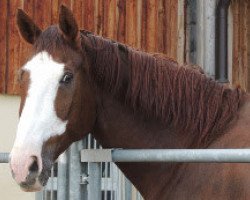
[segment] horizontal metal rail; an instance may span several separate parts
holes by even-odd
[[[9,153],[0,153],[0,163],[8,163],[9,161]]]
[[[194,163],[198,162],[207,163],[250,163],[250,149],[142,149],[138,150],[132,149],[125,150],[121,149],[85,149],[81,151],[81,161],[84,162],[189,162]],[[9,153],[0,153],[0,163],[9,163]]]
[[[127,150],[117,149],[109,149],[93,150],[85,149],[81,151],[81,161],[84,162],[182,162],[199,163],[197,162],[204,163],[250,163],[250,149],[142,149],[138,150],[132,149]]]

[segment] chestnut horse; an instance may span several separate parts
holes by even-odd
[[[238,89],[231,89],[207,77],[200,71],[188,66],[181,66],[174,61],[159,55],[155,55],[139,51],[120,43],[94,35],[85,31],[79,31],[76,21],[71,11],[64,6],[60,6],[59,24],[51,26],[43,31],[20,9],[17,14],[17,22],[20,34],[24,40],[33,45],[33,53],[20,71],[19,77],[21,88],[20,120],[18,125],[17,134],[11,154],[10,165],[14,179],[24,191],[39,191],[47,182],[50,170],[57,157],[74,142],[81,139],[87,134],[91,132],[98,141],[106,148],[160,149],[191,148],[245,148],[250,146],[250,101],[249,96]],[[116,163],[128,178],[147,200],[184,199],[233,199],[250,199],[250,166],[246,164],[162,163]]]

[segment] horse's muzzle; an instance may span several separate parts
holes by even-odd
[[[28,154],[27,151],[19,151],[13,150],[11,154],[10,162],[10,166],[12,174],[12,175],[15,180],[20,186],[24,191],[37,191],[42,189],[42,185],[40,183],[38,178],[41,173],[42,167],[42,161],[41,156],[36,155],[36,156]]]

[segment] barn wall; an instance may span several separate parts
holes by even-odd
[[[248,76],[247,85],[247,91],[250,91],[250,69],[249,71],[250,65],[250,4],[248,1],[247,6],[247,17],[246,15],[247,23],[246,22],[247,30],[247,65],[248,69],[247,78]]]
[[[80,28],[89,30],[105,37],[108,37],[149,52],[161,52],[168,56],[183,62],[184,46],[184,0],[150,0],[146,1],[142,0],[42,0],[44,1],[36,0],[0,0],[0,6],[1,10],[0,21],[1,25],[0,34],[0,93],[14,94],[18,94],[19,90],[16,77],[18,69],[25,61],[25,59],[29,53],[31,47],[20,39],[15,22],[15,14],[17,8],[23,8],[36,22],[42,29],[52,24],[57,23],[58,12],[60,4],[63,3],[72,9],[80,27]]]
[[[250,2],[247,0],[233,0],[231,6],[233,30],[232,53],[232,81],[233,85],[238,86],[247,91],[250,91],[250,70],[249,66],[250,62],[250,10]]]

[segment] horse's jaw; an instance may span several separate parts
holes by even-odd
[[[31,186],[26,186],[20,185],[20,188],[25,192],[38,192],[42,190],[43,188],[43,187],[39,181],[39,180],[36,179],[35,184]]]

